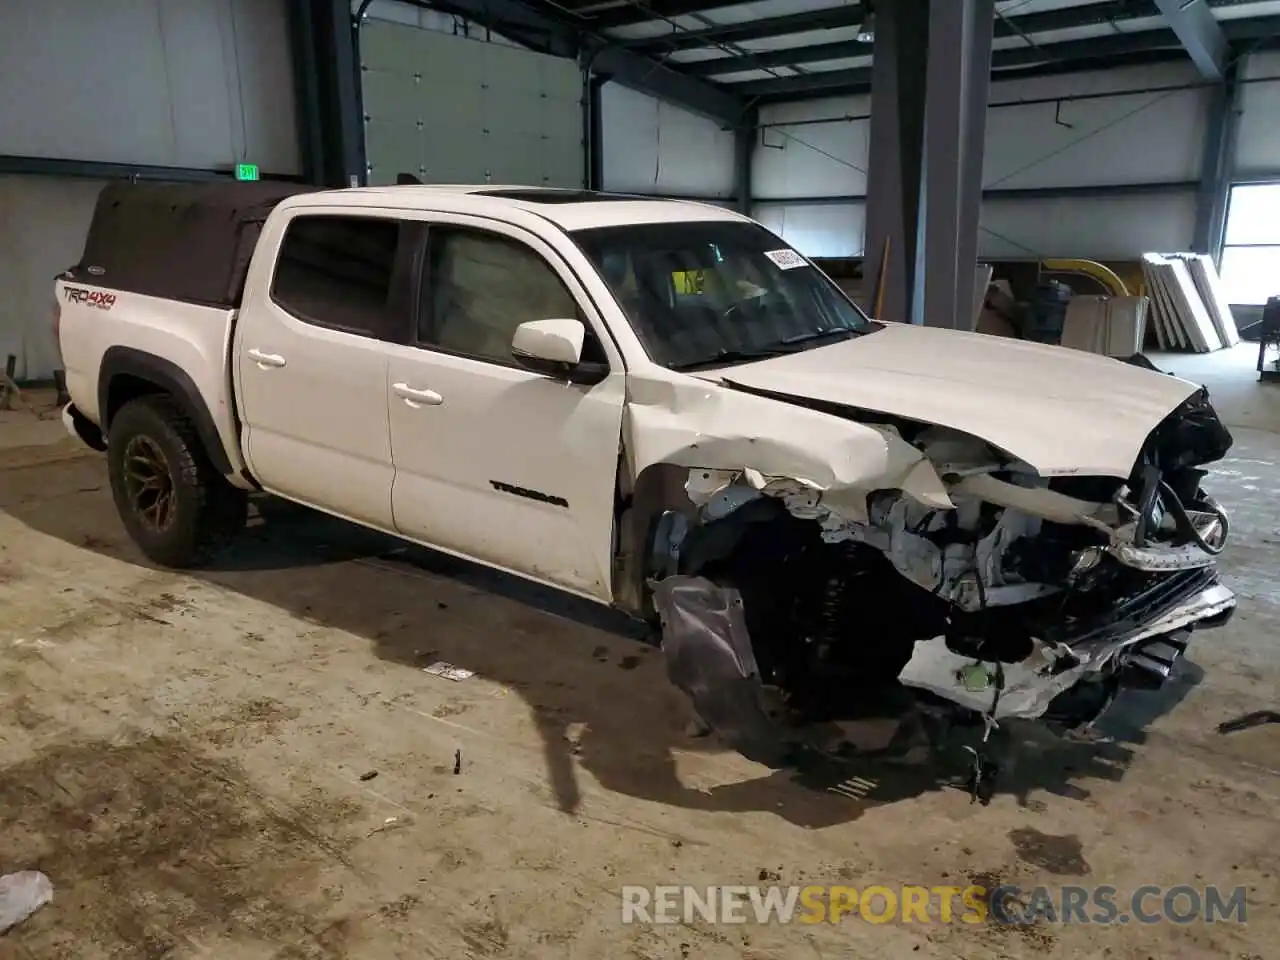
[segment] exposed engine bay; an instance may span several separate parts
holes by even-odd
[[[659,521],[648,565],[672,681],[688,693],[703,720],[746,754],[767,760],[776,725],[765,711],[766,691],[782,699],[791,713],[813,720],[837,719],[873,687],[897,683],[926,711],[990,728],[1009,718],[1039,721],[1062,733],[1092,725],[1125,687],[1154,688],[1167,680],[1195,630],[1227,622],[1236,598],[1218,579],[1214,564],[1228,538],[1228,516],[1201,487],[1206,465],[1225,456],[1233,440],[1201,389],[1152,431],[1129,477],[1059,476],[1051,479],[981,440],[951,429],[860,411],[840,411],[920,450],[945,485],[950,507],[923,501],[898,488],[834,496],[799,479],[742,470],[690,469],[684,488],[697,513],[668,512]]]

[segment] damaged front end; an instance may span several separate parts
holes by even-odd
[[[801,721],[841,720],[858,716],[866,699],[881,699],[885,687],[909,690],[917,706],[957,719],[1028,719],[1069,731],[1093,723],[1125,687],[1157,687],[1167,679],[1196,629],[1222,625],[1234,611],[1235,596],[1219,582],[1214,564],[1228,537],[1228,515],[1201,487],[1205,465],[1221,458],[1233,442],[1201,389],[1152,431],[1129,477],[1039,475],[1034,468],[972,436],[946,428],[848,409],[842,415],[878,432],[889,449],[913,448],[938,482],[928,482],[899,456],[899,480],[838,487],[745,466],[740,469],[688,468],[684,487],[693,510],[666,512],[654,527],[647,570],[672,680],[689,694],[704,721],[746,754],[777,762],[777,725],[763,706],[770,691]]]

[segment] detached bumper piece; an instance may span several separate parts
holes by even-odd
[[[1031,654],[1016,663],[988,663],[951,650],[942,636],[918,643],[899,680],[905,685],[930,692],[964,709],[997,721],[1010,718],[1036,720],[1045,716],[1056,699],[1078,685],[1096,680],[1112,687],[1126,686],[1150,689],[1166,681],[1186,649],[1194,629],[1220,626],[1230,618],[1237,602],[1233,593],[1219,582],[1213,570],[1197,569],[1169,575],[1101,617],[1044,633],[1033,641]],[[1110,702],[1107,698],[1093,705],[1099,714]],[[1097,713],[1076,718],[1086,724],[1096,719]]]

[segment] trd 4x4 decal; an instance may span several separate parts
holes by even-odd
[[[75,287],[65,287],[65,298],[68,302],[81,304],[109,311],[114,305],[117,298],[115,294]]]

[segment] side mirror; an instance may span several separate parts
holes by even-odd
[[[511,347],[513,357],[519,364],[527,369],[559,379],[588,384],[599,382],[607,373],[607,366],[580,362],[587,329],[580,320],[572,318],[554,318],[544,320],[527,321],[516,328]]]

